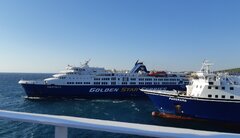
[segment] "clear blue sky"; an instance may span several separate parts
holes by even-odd
[[[91,59],[90,65],[93,66],[105,67],[109,69],[131,69],[136,60],[139,59],[145,63],[149,69],[157,69],[177,71],[188,70],[198,70],[203,60],[208,59],[215,63],[215,69],[223,69],[227,68],[240,67],[240,0],[37,0],[0,0],[0,72],[57,72],[63,69],[68,64],[77,65],[86,60]]]

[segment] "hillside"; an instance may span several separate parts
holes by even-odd
[[[235,69],[230,69],[218,71],[219,72],[223,72],[236,73],[240,73],[240,68],[233,68]]]

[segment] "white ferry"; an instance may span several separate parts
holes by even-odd
[[[45,79],[40,81],[24,80],[20,80],[18,84],[21,84],[25,91],[28,97],[68,97],[91,98],[129,98],[134,96],[137,97],[143,97],[146,95],[139,90],[142,88],[154,89],[158,90],[162,89],[167,90],[184,90],[187,83],[189,82],[184,73],[168,73],[163,71],[159,72],[149,72],[146,67],[142,62],[136,62],[134,68],[129,72],[120,72],[107,70],[103,68],[93,67],[88,66],[89,60],[85,64],[80,67],[68,66],[67,65],[66,70],[54,75],[50,78]]]
[[[206,61],[204,61],[201,71],[197,72],[197,76],[193,78],[192,82],[186,86],[187,91],[178,91],[156,90],[150,90],[142,89],[150,98],[159,110],[161,113],[175,115],[181,117],[186,117],[219,121],[234,123],[240,124],[240,82],[238,76],[233,76],[223,73],[215,73],[210,71],[210,67],[212,64]]]

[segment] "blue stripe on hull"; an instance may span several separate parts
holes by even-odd
[[[168,113],[182,116],[212,120],[221,121],[226,121],[232,123],[240,123],[240,102],[234,101],[236,102],[225,101],[225,102],[218,100],[214,101],[210,100],[186,98],[180,97],[176,97],[164,95],[160,95],[148,94],[149,97],[153,102],[160,112]]]
[[[176,85],[113,85],[104,85],[106,86],[99,85],[95,86],[91,85],[87,86],[88,85],[82,86],[78,86],[56,85],[50,86],[52,85],[46,85],[26,84],[22,84],[23,87],[28,97],[69,97],[90,98],[119,98],[140,97],[146,97],[146,95],[138,89],[143,88],[161,89],[174,90],[172,89],[180,90],[184,90],[186,86]]]

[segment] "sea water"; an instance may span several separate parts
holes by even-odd
[[[48,114],[55,115],[61,115],[79,117],[126,122],[165,126],[185,128],[207,130],[227,132],[231,132],[240,133],[240,128],[236,127],[232,127],[228,125],[221,125],[213,123],[201,122],[184,121],[165,119],[157,118],[151,116],[151,112],[157,110],[149,99],[130,99],[122,100],[110,99],[106,100],[96,99],[80,99],[82,98],[72,99],[59,98],[57,99],[28,99],[22,87],[17,83],[21,79],[32,80],[43,79],[51,76],[53,74],[41,74],[19,73],[0,73],[0,109],[3,110],[16,111],[34,113]],[[52,126],[27,123],[10,121],[0,120],[0,137],[2,138],[7,137],[12,138],[16,137],[31,138],[47,138],[54,137],[54,127]],[[138,136],[94,131],[77,129],[73,129],[69,128],[69,138],[86,137],[120,137],[118,138],[127,137],[140,137]]]

